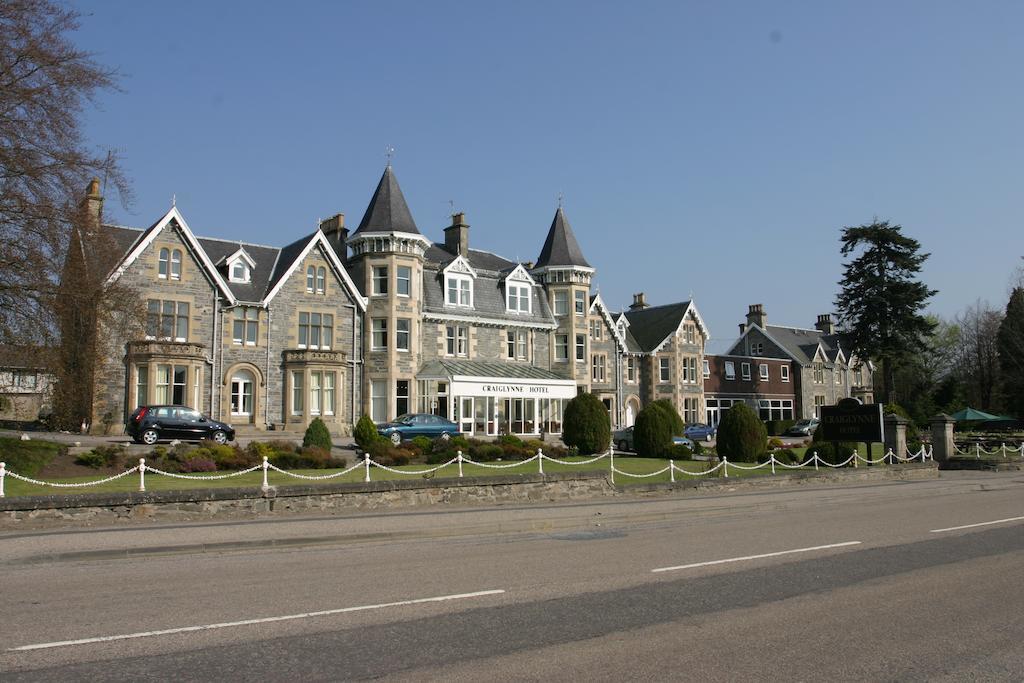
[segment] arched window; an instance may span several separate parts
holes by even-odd
[[[313,293],[315,290],[315,284],[316,270],[314,266],[308,266],[306,276],[307,280],[306,285],[306,289],[308,293]]]
[[[326,271],[325,267],[320,267],[317,269],[316,284],[316,293],[321,294],[326,293]]]
[[[253,373],[248,370],[240,369],[233,372],[231,383],[231,412],[233,416],[251,416],[253,413],[253,398],[255,379]]]
[[[159,253],[159,258],[158,277],[165,280],[168,276],[169,266],[169,250],[166,248],[162,248]]]
[[[181,280],[182,260],[182,253],[180,249],[176,249],[171,252],[170,267],[170,279],[177,280]]]

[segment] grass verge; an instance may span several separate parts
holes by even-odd
[[[24,442],[18,438],[0,437],[0,462],[6,463],[6,469],[15,471],[26,476],[34,476],[53,460],[58,455],[66,451],[66,446],[53,442],[33,439]]]

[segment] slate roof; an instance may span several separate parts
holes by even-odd
[[[376,232],[398,232],[420,234],[416,226],[390,164],[385,170],[362,219],[354,234]]]
[[[517,264],[493,253],[479,250],[469,249],[467,259],[474,270],[488,270],[497,272],[514,269]],[[443,243],[434,243],[425,251],[425,259],[427,263],[433,263],[445,267],[456,258],[456,254],[447,250]]]
[[[630,324],[628,328],[627,343],[630,335],[641,351],[651,352],[678,328],[690,306],[690,300],[676,303],[635,310],[625,311],[625,315]]]
[[[550,380],[575,381],[570,378],[548,370],[542,369],[526,363],[442,359],[426,363],[418,372],[417,377],[430,378],[461,376]]]
[[[843,342],[843,335],[839,334],[826,335],[817,330],[797,328],[773,325],[768,325],[765,329],[768,335],[780,345],[799,362],[804,365],[812,363],[819,343],[820,342],[830,363],[835,361]]]
[[[549,266],[576,266],[590,268],[590,264],[586,260],[561,207],[558,207],[535,267],[539,268]]]
[[[262,301],[317,233],[311,233],[282,248],[272,247],[244,242],[203,237],[196,238],[202,249],[218,269],[233,294],[238,301],[253,303]],[[102,225],[104,234],[118,252],[110,254],[107,266],[111,270],[142,239],[155,228],[156,223],[145,230],[113,225]],[[250,273],[250,283],[229,282],[226,264],[220,263],[224,258],[236,252],[240,248],[244,249],[255,264]]]
[[[554,322],[543,288],[539,285],[531,286],[531,314],[509,313],[506,309],[505,287],[504,278],[516,266],[509,261],[509,267],[501,271],[490,271],[479,266],[479,259],[474,264],[473,253],[471,249],[469,261],[478,275],[473,280],[473,309],[446,305],[441,264],[428,264],[423,271],[423,310],[426,314],[431,312],[470,316],[528,324],[533,323],[550,324]],[[489,258],[500,259],[492,254],[488,254]]]

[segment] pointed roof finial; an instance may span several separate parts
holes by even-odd
[[[176,193],[174,194],[172,194],[172,208],[176,207]]]
[[[387,166],[389,169],[392,165],[392,161],[395,151],[394,147],[390,145],[387,145],[385,154],[387,161]]]
[[[557,203],[557,205],[559,209],[563,208],[564,193],[560,191],[558,194]]]

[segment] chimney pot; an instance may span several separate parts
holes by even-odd
[[[444,230],[446,250],[454,254],[460,255],[464,257],[468,257],[469,247],[469,226],[465,221],[465,213],[460,211],[452,215],[452,224]]]
[[[756,325],[763,329],[767,324],[767,317],[762,304],[753,304],[749,306],[747,316],[746,314],[747,325]]]
[[[629,306],[630,310],[641,310],[650,306],[647,304],[644,291],[633,295],[633,303],[630,307]]]
[[[348,231],[345,227],[343,213],[339,213],[329,218],[321,220],[319,225],[320,229],[328,239],[339,258],[343,261],[347,260],[347,245]]]

